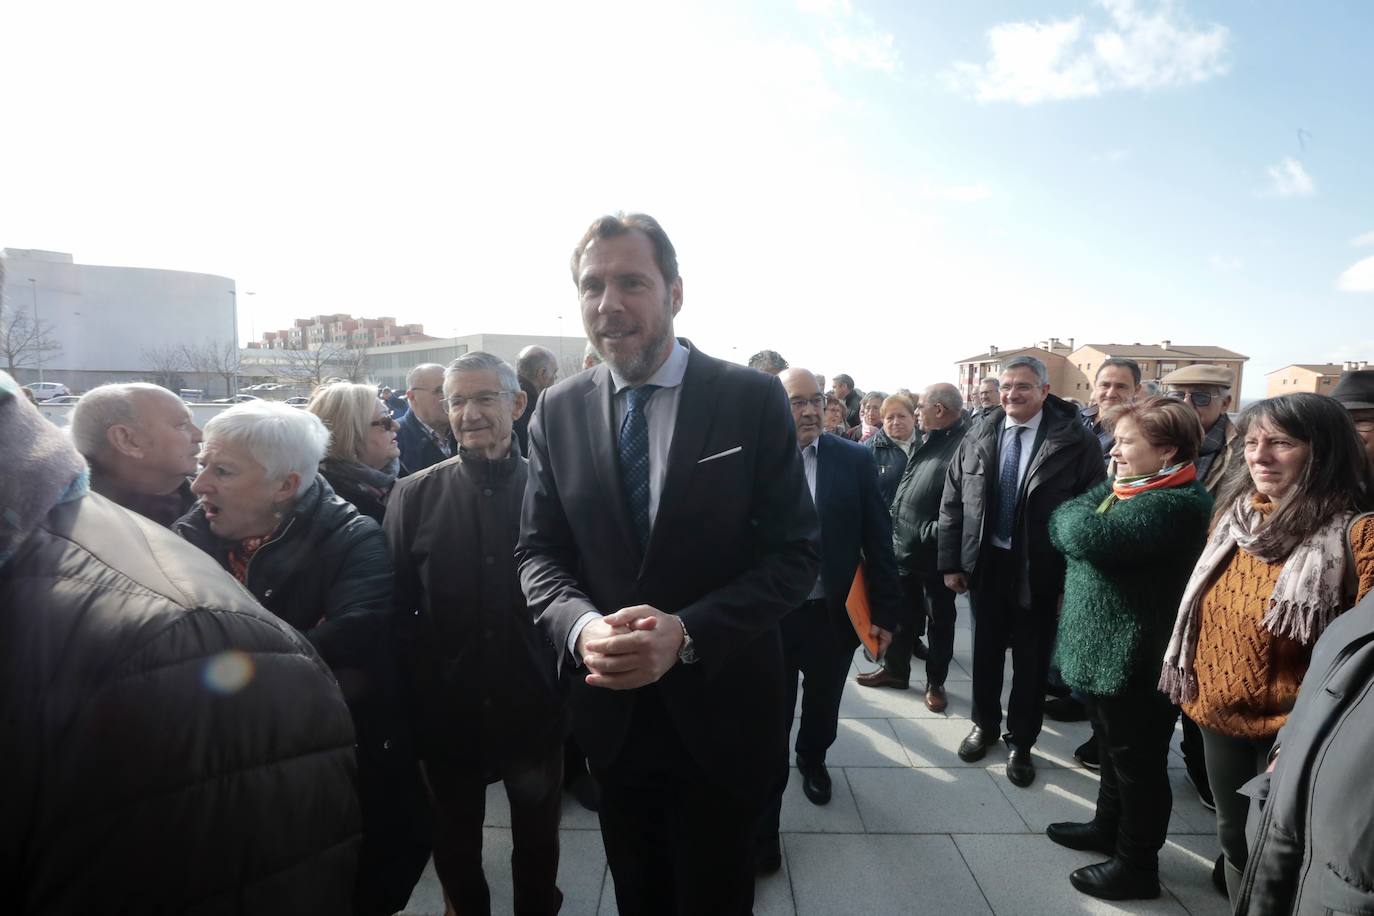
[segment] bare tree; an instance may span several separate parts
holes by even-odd
[[[177,393],[184,385],[183,371],[187,370],[185,348],[168,345],[145,348],[140,355],[141,361],[148,367],[151,381]]]
[[[17,304],[7,303],[4,297],[5,277],[5,260],[0,258],[0,354],[5,360],[6,368],[11,376],[15,376],[17,367],[34,368],[50,354],[61,352],[61,345],[53,338],[50,324],[41,320],[35,321],[23,307]]]
[[[207,345],[209,352],[213,357],[210,361],[213,365],[215,371],[225,383],[227,396],[232,396],[237,392],[239,376],[241,369],[241,353],[237,341],[232,339],[216,345]]]
[[[207,396],[213,397],[212,384],[216,376],[214,345],[209,343],[202,345],[181,345],[179,349],[181,354],[182,365],[188,372],[197,377],[199,387],[206,392]]]
[[[313,390],[334,377],[352,381],[366,381],[368,372],[366,352],[359,350],[352,350],[333,345],[325,345],[315,349],[280,351],[288,357],[288,362],[281,367],[280,374],[299,385]]]

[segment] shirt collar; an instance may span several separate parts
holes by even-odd
[[[689,359],[689,350],[675,339],[673,348],[665,361],[644,383],[655,385],[661,388],[672,388],[682,385]],[[610,372],[616,395],[632,385],[611,367]]]
[[[1033,431],[1038,430],[1043,418],[1043,407],[1036,415],[1029,420],[1023,423],[1017,423],[1008,415],[1005,417],[1003,431],[1015,427],[1019,427]]]

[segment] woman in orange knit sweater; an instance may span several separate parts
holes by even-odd
[[[1237,425],[1244,442],[1245,465],[1226,482],[1214,510],[1212,532],[1185,591],[1164,662],[1160,686],[1202,727],[1208,776],[1216,801],[1218,835],[1226,865],[1226,882],[1233,901],[1246,860],[1245,826],[1250,802],[1236,790],[1266,768],[1274,738],[1293,706],[1315,642],[1325,626],[1374,584],[1374,517],[1356,517],[1374,502],[1374,487],[1357,432],[1346,411],[1327,397],[1303,393],[1268,399],[1246,408]]]

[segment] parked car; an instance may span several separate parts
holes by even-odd
[[[44,403],[48,405],[73,405],[80,401],[81,396],[77,395],[64,395],[48,399]]]
[[[257,400],[261,399],[250,394],[241,394],[226,398],[216,399],[210,402],[216,404],[234,404]]]
[[[309,398],[305,397],[297,396],[286,399],[284,403],[291,406],[306,406],[309,402]]]
[[[57,382],[36,382],[23,386],[34,393],[35,400],[39,402],[45,402],[52,398],[62,396],[68,396],[72,393],[65,384]]]

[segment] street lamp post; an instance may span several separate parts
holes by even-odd
[[[33,308],[34,336],[38,375],[38,380],[41,385],[44,380],[43,355],[43,343],[38,315],[38,302],[36,292],[36,278],[28,278],[31,288]]]

